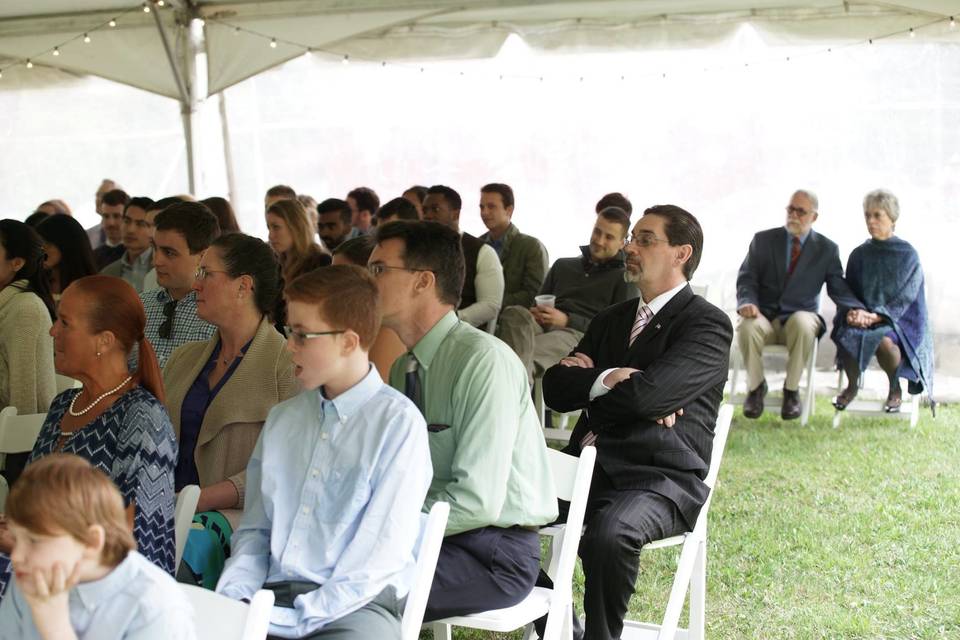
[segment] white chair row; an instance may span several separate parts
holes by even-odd
[[[921,394],[909,394],[904,400],[900,411],[896,413],[889,413],[884,410],[884,400],[856,397],[843,411],[835,410],[832,422],[833,428],[838,428],[845,413],[846,414],[880,417],[908,420],[911,428],[916,427],[920,416]],[[837,395],[841,393],[845,387],[846,376],[842,369],[838,372],[837,387]],[[861,376],[861,387],[863,382],[865,376]]]
[[[801,387],[800,392],[802,407],[800,421],[803,426],[807,424],[815,406],[815,388],[814,371],[818,350],[818,341],[814,341],[810,356],[805,366],[805,377],[806,385]],[[732,371],[729,393],[727,403],[741,406],[750,390],[745,388],[742,394],[738,391],[738,385],[741,375],[745,373],[745,364],[735,338],[731,349]],[[787,346],[781,345],[768,345],[763,348],[763,358],[777,357],[785,360],[788,354]],[[777,394],[775,390],[770,390],[775,392],[767,395],[764,405],[764,412],[771,411],[779,412],[782,404],[782,395]],[[749,386],[744,378],[744,387]],[[766,363],[763,368],[768,369]]]

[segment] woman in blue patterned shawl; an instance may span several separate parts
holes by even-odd
[[[119,278],[97,275],[78,279],[65,290],[56,322],[51,330],[54,341],[56,371],[82,381],[82,388],[66,390],[54,398],[27,464],[53,452],[68,452],[81,456],[106,473],[121,491],[139,552],[167,573],[174,573],[174,468],[177,458],[177,445],[173,429],[163,404],[164,392],[160,369],[150,343],[144,338],[145,312],[134,287]],[[0,554],[0,589],[5,589],[10,569],[8,556]],[[127,367],[128,356],[136,345],[138,349],[138,367],[132,374]]]
[[[871,238],[855,249],[848,258],[846,279],[853,292],[866,306],[866,310],[837,309],[832,338],[838,347],[838,363],[845,369],[849,382],[848,387],[832,401],[837,409],[844,410],[857,394],[862,374],[874,354],[889,380],[889,392],[883,408],[888,412],[899,412],[902,395],[899,378],[907,378],[910,394],[926,392],[933,406],[932,388],[933,376],[933,345],[925,302],[924,277],[917,252],[910,244],[894,235],[895,224],[899,216],[899,203],[894,194],[884,190],[875,190],[866,195],[863,202],[864,216]]]

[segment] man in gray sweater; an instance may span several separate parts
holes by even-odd
[[[531,385],[534,379],[569,353],[578,344],[594,315],[606,307],[639,296],[635,285],[624,281],[624,244],[630,225],[629,217],[623,210],[616,207],[608,207],[600,212],[594,225],[589,245],[581,247],[582,256],[558,259],[549,270],[533,306],[529,308],[517,305],[507,307],[501,314],[497,335],[515,351],[526,367]]]

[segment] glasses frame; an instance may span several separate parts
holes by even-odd
[[[803,218],[814,212],[810,211],[804,209],[800,207],[795,207],[791,205],[786,205],[785,210],[788,214],[788,216],[792,214],[797,216],[799,218]]]
[[[284,335],[288,340],[292,340],[299,347],[305,346],[307,340],[329,335],[337,335],[346,333],[346,330],[336,330],[316,332],[304,332],[296,330],[288,325],[283,325]]]
[[[208,269],[200,265],[195,272],[195,280],[202,282],[206,280],[208,275],[214,273],[223,273],[227,274],[230,272],[223,270],[216,270]]]
[[[631,244],[640,247],[646,248],[654,245],[660,242],[669,242],[669,240],[665,238],[661,238],[650,232],[646,232],[638,235],[631,235],[625,242],[625,244],[629,245]]]
[[[382,275],[385,271],[394,270],[412,272],[430,272],[436,274],[436,271],[431,269],[419,268],[412,268],[393,266],[377,263],[373,264],[368,264],[367,268],[373,277],[377,278]]]

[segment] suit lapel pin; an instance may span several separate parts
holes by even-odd
[[[661,323],[660,325],[659,323],[655,325],[655,329],[660,330],[661,328]]]

